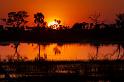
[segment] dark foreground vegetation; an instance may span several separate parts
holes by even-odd
[[[124,40],[123,36],[124,34],[124,29],[117,29],[119,28],[111,29],[106,28],[102,29],[86,29],[80,30],[82,29],[78,30],[72,29],[61,30],[45,29],[43,30],[39,28],[35,28],[32,30],[21,30],[14,28],[9,28],[9,30],[3,30],[5,29],[0,30],[0,41],[29,41],[40,42],[38,41],[45,42],[73,42],[77,41],[75,42],[90,41],[96,41],[94,40],[103,41],[116,41],[116,42],[118,41],[123,42]]]
[[[87,82],[108,81],[112,82],[124,81],[123,76],[124,78],[124,61],[122,60],[96,60],[92,61],[35,61],[17,62],[0,62],[0,75],[1,81],[4,80],[19,82],[29,82],[40,81],[38,80],[45,82],[53,81],[58,82],[68,81],[77,82],[83,82],[81,81]]]
[[[0,40],[0,46],[10,46],[8,45],[13,44],[12,48],[13,47],[15,49],[14,54],[7,57],[10,60],[16,59],[19,60],[25,60],[25,58],[28,59],[27,57],[22,57],[20,53],[19,55],[18,48],[20,44],[21,43],[25,43],[30,44],[30,42],[33,46],[33,42],[34,43],[38,45],[38,54],[36,58],[36,60],[43,60],[41,59],[47,60],[47,54],[43,54],[45,55],[43,57],[39,56],[41,55],[41,49],[40,45],[43,45],[44,47],[51,44],[52,43],[57,43],[57,46],[63,46],[65,44],[77,43],[78,42],[80,44],[89,44],[95,48],[96,50],[96,52],[93,56],[93,53],[91,57],[89,54],[89,59],[94,60],[99,59],[99,53],[100,47],[110,45],[114,45],[116,46],[115,50],[111,53],[111,52],[108,54],[106,54],[102,57],[105,59],[113,59],[113,57],[118,60],[119,59],[123,60],[124,58],[124,41],[123,34],[124,29],[118,28],[111,30],[113,29],[108,29],[105,31],[104,31],[105,29],[99,29],[99,31],[95,30],[96,29],[74,30],[70,29],[62,30],[53,30],[55,29],[48,30],[50,29],[40,30],[41,31],[35,29],[35,31],[31,30],[26,30],[20,31],[22,30],[17,30],[13,31],[7,30],[2,31],[1,33],[3,32],[5,33],[0,35],[2,38]],[[55,55],[57,52],[57,54],[61,53],[61,49],[60,51],[56,46],[55,51]],[[105,33],[108,32],[107,34]],[[76,34],[73,34],[74,33]],[[117,34],[114,34],[115,33]],[[85,36],[86,35],[88,36]],[[6,37],[3,37],[4,36]]]

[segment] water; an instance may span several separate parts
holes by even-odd
[[[107,44],[85,43],[28,43],[12,42],[1,42],[0,45],[0,59],[2,60],[6,60],[10,58],[11,57],[15,58],[20,57],[24,58],[26,60],[34,60],[34,59],[39,57],[40,54],[40,58],[46,59],[52,61],[69,61],[74,60],[72,61],[81,60],[87,60],[96,59],[100,60],[109,59],[123,59],[124,57],[124,49],[123,45],[119,44]]]
[[[52,80],[55,82],[66,81],[71,82],[69,81],[78,82],[112,82],[116,80],[114,79],[118,79],[116,82],[123,77],[124,73],[124,66],[123,61],[106,61],[99,61],[93,62],[87,61],[90,60],[114,60],[118,59],[123,60],[124,58],[124,45],[120,43],[116,44],[110,43],[99,43],[95,42],[91,43],[45,43],[39,43],[13,42],[1,42],[0,45],[0,60],[3,61],[7,61],[11,59],[19,59],[27,61],[28,62],[6,62],[8,63],[1,62],[0,69],[1,75],[0,73],[0,78],[5,78],[5,81],[3,79],[3,82],[8,81],[10,80],[16,82],[35,82],[40,80],[44,82],[48,82]],[[35,60],[38,59],[48,60],[48,62],[30,62],[27,60]],[[10,75],[7,78],[6,75]],[[2,72],[3,70],[4,74]],[[117,76],[120,75],[119,77]]]

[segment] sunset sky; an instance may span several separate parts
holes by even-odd
[[[101,20],[108,22],[107,23],[113,22],[112,20],[116,19],[115,18],[115,14],[119,13],[120,12],[124,12],[124,0],[0,0],[0,18],[2,18],[6,17],[8,12],[13,11],[17,11],[24,10],[28,12],[30,16],[28,19],[29,20],[30,20],[29,24],[32,25],[33,25],[33,14],[37,12],[41,12],[45,15],[45,19],[48,23],[53,21],[54,19],[58,19],[62,21],[62,24],[71,26],[72,25],[76,22],[78,22],[89,21],[88,17],[93,14],[95,13],[99,13],[100,11],[101,15],[102,13]],[[0,24],[2,24],[1,22]]]

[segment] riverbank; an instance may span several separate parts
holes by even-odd
[[[1,30],[0,33],[0,41],[21,41],[38,42],[76,42],[91,41],[112,42],[124,42],[124,38],[123,37],[124,33],[124,29],[119,29],[115,28],[117,29],[91,29],[75,30],[70,29],[62,30],[52,30],[48,29],[42,30],[44,29],[39,30],[41,29],[29,30],[19,30],[15,29],[7,30]]]
[[[75,82],[80,82],[85,81],[83,82],[102,81],[112,81],[116,82],[120,80],[123,81],[124,71],[124,61],[122,60],[118,60],[108,61],[110,60],[103,61],[100,60],[96,61],[52,61],[30,62],[32,61],[24,62],[1,62],[0,64],[3,69],[7,71],[4,74],[7,74],[11,75],[11,77],[5,77],[4,79],[0,79],[0,80],[4,82],[4,81],[15,82],[31,82],[38,81],[47,82],[51,81],[58,82],[68,81]],[[1,74],[2,74],[4,73],[0,73]]]
[[[95,81],[104,80],[114,80],[112,79],[118,80],[122,79],[123,81],[124,71],[124,60],[93,60],[91,61],[37,61],[33,62],[29,61],[25,62],[1,62],[0,65],[0,76],[4,74],[5,74],[5,76],[9,75],[9,77],[1,78],[1,80],[8,79],[8,78],[14,80],[18,82],[32,82],[36,81],[41,80],[44,82],[53,81],[57,82],[58,81],[74,81],[72,82],[79,81],[77,82],[85,81],[83,82],[91,80]]]

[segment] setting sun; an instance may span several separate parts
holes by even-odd
[[[50,23],[49,21],[48,26],[50,26],[58,24],[57,22],[53,21],[51,22]]]
[[[49,27],[53,29],[58,29],[60,27],[61,21],[61,20],[54,19],[54,21],[50,22],[48,22],[48,27]]]
[[[62,81],[72,82],[124,82],[124,22],[124,0],[0,0],[0,82],[6,82],[4,81],[13,82],[41,82],[39,81],[46,82],[64,82]]]

